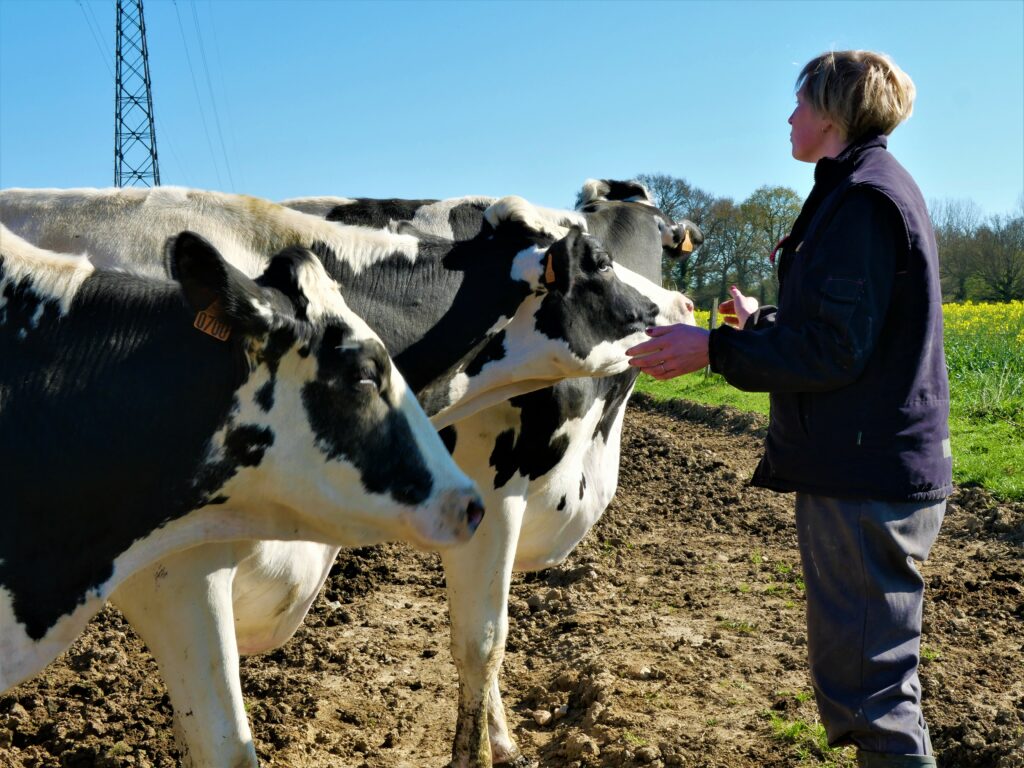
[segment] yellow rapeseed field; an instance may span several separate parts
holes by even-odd
[[[960,335],[974,335],[979,334],[992,335],[1013,341],[1017,345],[1024,344],[1024,301],[1016,301],[1005,303],[977,303],[969,301],[964,303],[943,305],[943,314],[947,338]]]
[[[947,359],[952,377],[970,372],[974,374],[996,372],[1006,375],[1024,376],[1024,355],[1021,348],[1024,343],[1024,300],[1005,303],[976,303],[948,304],[943,307]]]

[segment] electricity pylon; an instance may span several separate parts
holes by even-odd
[[[134,185],[155,186],[160,185],[147,45],[142,0],[116,0],[116,68],[115,117],[114,183],[117,187]]]

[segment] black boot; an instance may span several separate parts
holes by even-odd
[[[858,768],[936,768],[937,764],[934,756],[912,755],[904,755],[869,752],[859,750],[857,754]]]

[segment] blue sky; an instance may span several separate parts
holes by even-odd
[[[786,118],[793,107],[793,81],[806,60],[827,49],[868,48],[887,52],[913,77],[919,90],[915,113],[891,138],[890,147],[917,179],[927,199],[974,199],[985,214],[1012,212],[1024,201],[1024,1],[807,2],[375,2],[199,0],[148,0],[145,5],[162,183],[244,192],[274,199],[310,194],[381,197],[444,197],[468,194],[520,194],[542,205],[570,206],[583,180],[660,172],[682,177],[713,194],[741,199],[762,184],[784,184],[805,195],[811,186],[811,168],[790,158]],[[0,0],[0,186],[110,186],[113,182],[114,0]]]

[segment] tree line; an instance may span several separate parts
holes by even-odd
[[[764,304],[776,301],[778,284],[775,266],[768,257],[782,237],[789,233],[804,200],[794,189],[782,186],[760,186],[741,202],[709,193],[680,178],[662,174],[643,174],[638,177],[648,188],[658,206],[675,220],[686,218],[701,226],[706,242],[685,260],[662,262],[663,285],[686,293],[704,310],[728,295],[729,285],[736,285],[745,293],[755,296]],[[999,301],[1024,300],[1024,195],[1016,213],[984,217],[979,206],[972,200],[938,200],[928,206],[938,243],[944,301]]]

